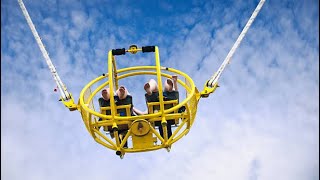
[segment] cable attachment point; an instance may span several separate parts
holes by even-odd
[[[210,96],[209,95],[215,91],[217,87],[219,87],[218,83],[216,83],[212,86],[209,86],[209,80],[205,83],[204,88],[200,93],[200,97],[202,98],[206,98]]]
[[[128,52],[133,53],[131,54],[136,54],[138,52],[138,48],[137,45],[131,45],[129,48]]]

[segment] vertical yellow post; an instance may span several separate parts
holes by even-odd
[[[167,131],[168,133],[167,126],[167,122],[164,116],[162,118],[161,125],[163,130],[163,134],[165,143],[166,144],[168,139],[168,135]]]
[[[111,114],[113,120],[116,112],[116,110],[114,102],[114,95],[113,78],[113,65],[112,60],[113,58],[112,51],[109,51],[108,58],[108,76],[110,92],[110,98]]]
[[[155,53],[156,65],[156,69],[158,85],[159,94],[160,110],[162,116],[161,120],[162,118],[161,124],[163,128],[164,138],[165,142],[166,142],[168,138],[167,133],[167,125],[166,127],[167,122],[165,118],[164,112],[163,95],[162,85],[161,72],[160,61],[159,54],[159,50],[157,46],[155,46]]]
[[[161,73],[161,69],[160,64],[159,51],[158,46],[155,46],[155,53],[156,63],[157,79],[158,83],[159,95],[160,107],[160,111],[162,114],[164,110],[163,101],[162,86]]]
[[[157,46],[155,46],[155,51],[156,67],[157,78],[158,84],[159,96],[160,108],[160,112],[163,114],[164,111],[163,98],[162,81],[161,76],[160,59],[159,61],[159,50]]]
[[[113,75],[115,82],[115,86],[117,90],[119,88],[118,81],[117,69],[116,64],[115,58],[113,55],[112,57],[113,71],[114,75]]]
[[[118,131],[114,131],[114,133],[113,131],[116,142],[117,148],[120,146],[120,143]]]
[[[116,110],[114,96],[113,78],[113,57],[111,49],[108,54],[108,76],[110,92],[110,99],[111,115],[113,122],[114,122],[112,128],[114,129],[118,129],[117,123],[118,124],[117,120],[113,117],[115,117]],[[117,131],[116,131],[114,132],[114,136],[116,139],[116,144],[118,148],[120,144],[119,140],[118,133]]]

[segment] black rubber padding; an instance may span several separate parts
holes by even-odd
[[[143,48],[142,46],[142,51],[143,53],[148,52],[155,52],[155,46],[144,46]]]
[[[121,48],[123,49],[113,49],[112,51],[112,55],[123,55],[127,52],[125,52],[125,48]]]

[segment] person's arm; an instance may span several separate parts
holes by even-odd
[[[148,114],[147,110],[145,111],[140,111],[140,110],[135,108],[134,106],[132,109],[134,113],[136,113],[138,115],[143,115]]]
[[[173,87],[175,91],[178,91],[178,87],[177,82],[178,76],[177,75],[173,75],[172,77],[173,83]]]

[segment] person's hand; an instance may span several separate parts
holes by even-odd
[[[178,76],[176,75],[172,75],[172,80],[175,82],[177,82]]]

